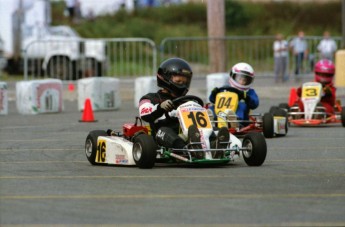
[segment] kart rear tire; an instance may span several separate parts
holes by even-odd
[[[273,114],[271,113],[265,113],[262,120],[263,120],[263,133],[266,138],[273,138],[274,134],[274,121]]]
[[[278,106],[279,108],[285,110],[287,112],[288,112],[290,107],[289,107],[288,103],[280,103]]]
[[[142,169],[149,169],[153,168],[156,160],[157,150],[157,145],[152,136],[150,136],[146,134],[142,134],[135,137],[132,150],[133,158],[137,166]]]
[[[343,106],[341,112],[341,118],[342,126],[345,127],[345,106]]]
[[[242,148],[246,148],[249,150],[244,150],[242,153],[244,161],[245,161],[248,166],[261,166],[264,162],[266,158],[267,152],[267,146],[266,141],[264,137],[261,133],[250,133],[246,135],[245,136],[242,143]]]
[[[97,146],[97,140],[99,136],[108,136],[108,134],[103,130],[95,130],[90,132],[89,133],[85,142],[85,153],[88,160],[92,165],[100,165],[100,163],[96,163]]]

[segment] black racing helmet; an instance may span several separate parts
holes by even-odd
[[[157,86],[166,89],[177,97],[183,96],[184,95],[188,92],[192,77],[192,70],[189,64],[184,60],[180,58],[170,58],[161,63],[161,64],[158,69],[157,76]],[[175,83],[172,81],[172,77],[176,75],[186,77],[188,81],[184,84],[179,84]]]

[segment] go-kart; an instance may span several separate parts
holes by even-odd
[[[288,131],[287,119],[286,112],[280,109],[263,114],[259,113],[249,113],[249,120],[241,120],[237,118],[236,112],[238,107],[239,101],[239,93],[240,91],[232,87],[223,88],[225,91],[220,92],[217,94],[214,106],[214,110],[216,117],[213,123],[218,127],[226,126],[229,128],[229,132],[235,135],[245,135],[251,132],[262,132],[266,138],[271,138],[275,136],[285,136]]]
[[[123,125],[122,131],[106,130],[96,130],[89,132],[85,142],[85,151],[88,161],[93,165],[132,165],[147,169],[154,167],[155,163],[178,163],[201,164],[214,164],[223,165],[234,161],[242,156],[247,165],[252,166],[261,166],[265,160],[267,152],[267,146],[264,136],[260,133],[250,133],[243,138],[242,142],[235,136],[230,133],[230,137],[228,142],[226,142],[226,148],[220,149],[211,148],[209,138],[213,133],[217,134],[218,130],[214,130],[202,100],[195,96],[184,96],[173,100],[174,106],[178,108],[174,110],[180,124],[182,136],[187,137],[189,125],[197,125],[201,136],[201,142],[196,144],[201,144],[202,149],[192,149],[196,142],[188,142],[184,149],[175,149],[158,145],[154,136],[150,134],[149,128],[137,117],[134,123],[128,123]],[[197,153],[202,155],[194,155]]]
[[[270,107],[272,109],[284,109],[287,113],[288,118],[288,122],[290,125],[303,126],[316,126],[328,124],[333,123],[342,123],[342,126],[345,127],[345,107],[342,107],[340,100],[337,100],[334,107],[334,114],[327,113],[325,108],[320,103],[321,98],[323,94],[323,90],[321,84],[317,82],[307,82],[302,85],[301,95],[300,99],[303,104],[304,111],[301,110],[297,103],[299,98],[296,93],[296,89],[291,89],[289,100],[289,103],[281,103],[277,106]]]

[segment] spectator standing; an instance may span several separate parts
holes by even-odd
[[[327,59],[333,61],[334,61],[334,54],[337,49],[337,45],[335,41],[331,38],[330,37],[330,33],[327,31],[325,31],[323,37],[323,38],[320,42],[317,47],[317,49],[320,53],[320,59]]]
[[[75,16],[75,12],[76,2],[77,4],[76,0],[65,0],[66,7],[68,11],[68,15],[70,19],[71,22],[73,22]]]
[[[284,82],[288,80],[288,76],[286,74],[287,63],[288,55],[288,45],[287,41],[282,38],[284,38],[282,34],[278,33],[276,36],[276,39],[273,44],[274,58],[274,65],[275,81],[276,83],[280,82]]]
[[[290,48],[292,49],[293,54],[295,58],[295,72],[296,80],[300,80],[299,79],[298,75],[304,71],[303,65],[304,61],[308,56],[308,48],[307,43],[304,37],[304,33],[303,31],[299,31],[298,34],[298,36],[293,39],[290,44]]]

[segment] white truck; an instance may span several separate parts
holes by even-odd
[[[4,55],[7,60],[5,70],[10,74],[19,74],[30,75],[35,78],[40,77],[45,77],[56,78],[64,80],[72,80],[84,77],[95,76],[102,76],[106,66],[106,46],[104,42],[96,39],[83,39],[73,30],[67,26],[50,26],[51,17],[50,1],[44,0],[0,0],[0,28],[0,37],[2,37],[4,45]]]

